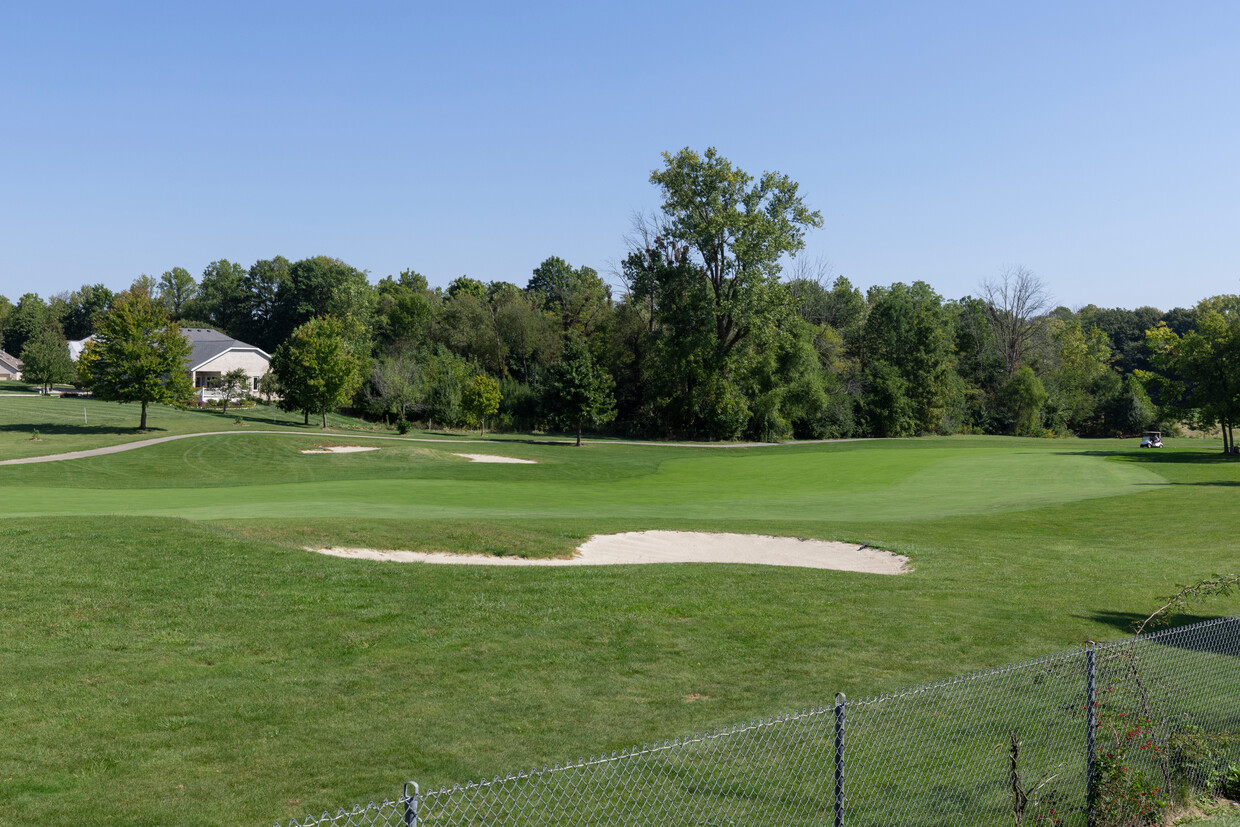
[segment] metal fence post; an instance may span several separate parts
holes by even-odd
[[[834,808],[834,827],[843,827],[844,823],[845,783],[844,773],[845,767],[845,713],[846,695],[841,692],[836,695],[835,718],[835,763],[834,767],[835,785]]]
[[[1097,790],[1096,745],[1097,716],[1096,687],[1096,664],[1094,643],[1090,641],[1087,646],[1086,653],[1086,706],[1087,718],[1086,741],[1087,752],[1086,761],[1086,779],[1087,787],[1086,806],[1087,826],[1092,827],[1095,823],[1095,802]]]
[[[417,783],[411,781],[405,783],[403,796],[404,804],[404,827],[416,827],[417,823],[417,800],[419,788]],[[412,794],[409,793],[412,786]]]

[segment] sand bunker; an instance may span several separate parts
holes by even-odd
[[[496,455],[461,453],[454,453],[454,456],[465,458],[473,462],[490,463],[536,464],[538,461]]]
[[[908,557],[855,544],[759,535],[721,534],[695,532],[647,531],[593,536],[577,550],[572,559],[531,559],[512,557],[340,548],[311,549],[322,553],[342,557],[397,562],[420,562],[438,564],[519,566],[578,566],[669,563],[731,563],[802,567],[882,574],[900,574],[908,571]]]
[[[304,454],[321,454],[362,452],[380,450],[375,446],[329,446],[316,449],[306,449],[299,451]]]

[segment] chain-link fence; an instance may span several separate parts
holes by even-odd
[[[893,825],[1031,825],[1095,827],[1151,823],[1146,818],[1174,801],[1240,784],[1240,616],[1080,649],[858,701],[838,697],[835,704],[680,739],[489,780],[425,791],[410,783],[398,799],[289,823],[288,827],[374,825],[448,827],[586,825],[836,825],[886,827]]]

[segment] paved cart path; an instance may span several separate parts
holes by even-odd
[[[428,443],[489,445],[520,444],[554,444],[571,445],[574,440],[508,440],[448,439],[371,435],[317,431],[304,431],[248,430],[244,431],[216,431],[164,436],[86,450],[41,456],[0,460],[0,466],[65,461],[118,453],[183,439],[223,435],[250,434],[293,435],[305,435],[336,439],[362,439]],[[604,446],[609,444],[666,447],[707,448],[736,448],[773,447],[781,445],[816,444],[839,442],[863,441],[858,439],[840,439],[835,440],[799,441],[783,443],[750,442],[740,443],[703,443],[643,442],[600,440],[583,440],[583,444]]]

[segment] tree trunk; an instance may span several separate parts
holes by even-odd
[[[303,425],[308,426],[308,421],[309,409],[305,409],[303,412],[304,416]]]
[[[147,403],[144,399],[141,403],[141,417],[139,430],[145,431],[147,427]]]
[[[576,442],[576,446],[580,447],[582,443],[581,441],[582,429],[580,422],[577,428]]]
[[[326,429],[327,425],[326,418],[326,407],[322,411],[322,429]]]

